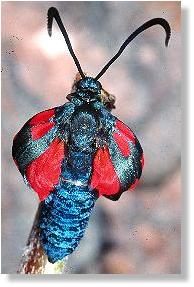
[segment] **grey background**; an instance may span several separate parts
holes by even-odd
[[[27,189],[11,157],[11,147],[13,137],[27,120],[39,111],[64,103],[77,71],[68,53],[64,52],[53,58],[48,56],[44,50],[39,48],[37,34],[46,28],[46,10],[51,6],[57,7],[75,47],[75,51],[83,68],[89,75],[94,76],[114,54],[129,34],[146,21],[155,17],[164,17],[171,24],[172,32],[169,48],[164,47],[164,33],[161,27],[154,27],[138,36],[101,79],[101,83],[105,89],[116,96],[116,109],[113,113],[132,128],[138,137],[143,147],[145,155],[145,166],[139,186],[134,192],[126,192],[117,203],[104,198],[99,199],[92,215],[86,235],[77,251],[69,257],[66,273],[96,273],[151,274],[177,274],[181,273],[180,253],[181,192],[180,165],[180,128],[181,122],[180,99],[181,70],[180,65],[180,2],[103,2],[2,2],[2,149],[2,273],[16,273],[20,258],[31,227],[38,203],[37,195]]]

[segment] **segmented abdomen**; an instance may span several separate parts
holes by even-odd
[[[48,260],[52,263],[62,259],[66,256],[72,253],[78,245],[80,240],[83,236],[93,207],[95,202],[95,198],[87,186],[77,186],[73,184],[67,182],[58,188],[42,203],[43,205],[41,211],[39,226],[40,228],[40,236],[43,247],[48,257]]]

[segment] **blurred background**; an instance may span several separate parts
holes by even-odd
[[[113,113],[133,130],[141,142],[145,155],[145,166],[140,183],[134,192],[125,192],[117,203],[101,197],[97,202],[90,220],[88,229],[79,247],[69,258],[65,273],[89,273],[156,274],[177,274],[181,272],[181,191],[180,168],[180,127],[181,123],[180,90],[181,75],[180,60],[180,2],[110,2],[106,1],[98,2],[55,2],[24,1],[20,2],[2,2],[2,66],[1,70],[2,82],[2,273],[16,273],[23,250],[31,228],[38,204],[38,196],[27,188],[11,157],[12,139],[26,121],[35,114],[46,109],[66,103],[66,95],[70,92],[77,70],[68,52],[63,38],[55,21],[53,36],[49,38],[46,27],[48,7],[54,6],[58,9],[69,34],[74,49],[84,71],[94,77],[115,53],[128,35],[146,21],[156,17],[163,17],[170,23],[172,34],[168,48],[164,46],[165,34],[161,26],[154,26],[137,37],[100,80],[105,89],[116,96],[116,109]]]

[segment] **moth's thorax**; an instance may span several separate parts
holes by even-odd
[[[99,123],[97,117],[89,108],[89,105],[83,105],[81,109],[81,106],[80,109],[75,112],[74,113],[71,119],[70,130],[70,141],[73,147],[76,149],[84,151],[85,150],[89,150],[94,144],[97,131],[98,133]]]

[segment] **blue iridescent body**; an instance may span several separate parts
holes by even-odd
[[[72,253],[78,245],[85,232],[91,212],[98,197],[102,195],[112,200],[118,200],[123,192],[136,185],[141,175],[143,163],[143,151],[137,139],[130,129],[110,113],[114,105],[114,98],[104,97],[101,85],[98,81],[90,77],[86,77],[76,83],[72,93],[66,97],[70,102],[63,105],[36,115],[28,121],[14,139],[13,150],[13,157],[28,186],[37,192],[42,202],[39,220],[40,238],[43,248],[50,262],[54,263]],[[53,171],[48,170],[50,166]]]
[[[69,183],[65,183],[56,188],[55,193],[53,193],[44,201],[41,209],[41,213],[39,225],[41,231],[40,235],[42,244],[50,262],[54,263],[59,260],[72,253],[78,245],[80,240],[83,236],[92,210],[96,199],[87,186],[84,187]]]
[[[89,187],[89,183],[91,176],[93,155],[97,148],[95,141],[99,130],[100,122],[99,117],[103,118],[101,108],[104,110],[103,106],[100,102],[101,84],[92,78],[86,78],[78,82],[77,89],[73,95],[72,102],[74,106],[74,111],[71,115],[69,128],[63,136],[68,138],[67,155],[62,162],[61,173],[61,178],[59,183],[56,187],[54,192],[44,201],[41,209],[41,213],[39,225],[41,232],[41,239],[43,247],[48,257],[49,261],[53,263],[65,257],[66,255],[71,254],[78,245],[80,240],[83,236],[92,210],[97,197],[93,190]],[[109,113],[108,112],[103,120],[109,122],[108,127],[114,122],[105,117],[109,115]]]

